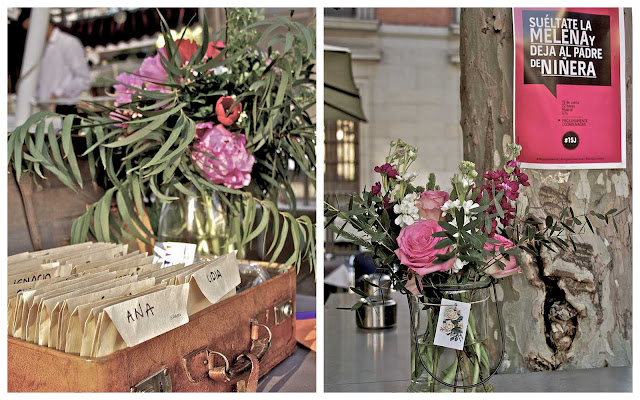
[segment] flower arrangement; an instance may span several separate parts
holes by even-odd
[[[480,177],[473,162],[463,161],[452,178],[450,191],[441,191],[432,172],[424,185],[418,184],[418,176],[409,169],[417,157],[418,148],[400,140],[392,141],[384,164],[373,169],[380,177],[369,190],[353,194],[345,210],[325,202],[326,228],[367,250],[381,272],[390,275],[393,287],[407,295],[412,313],[413,333],[414,354],[412,358],[412,387],[424,386],[431,390],[438,388],[448,390],[463,381],[462,388],[474,390],[481,384],[486,391],[491,389],[486,383],[490,377],[486,330],[481,327],[487,310],[482,308],[489,297],[488,286],[496,281],[522,272],[516,257],[523,251],[537,257],[543,249],[554,251],[576,249],[575,240],[588,229],[594,234],[592,218],[613,224],[618,229],[616,219],[624,210],[612,209],[603,214],[594,212],[576,215],[571,207],[564,208],[558,220],[549,215],[542,221],[522,215],[517,208],[521,188],[529,185],[528,177],[520,168],[517,160],[522,147],[514,144],[507,145],[506,163],[501,170],[485,172]],[[449,349],[434,346],[439,304],[445,296],[451,300],[472,303],[464,349],[451,356],[444,356]],[[442,329],[457,339],[457,317],[451,314]],[[354,309],[367,305],[367,298],[354,304]],[[421,319],[413,315],[422,312],[427,313]],[[355,292],[365,297],[365,293],[354,287]],[[349,224],[356,231],[343,229]],[[427,376],[425,369],[435,372]],[[482,288],[486,295],[477,295]]]
[[[18,179],[24,170],[44,178],[43,170],[49,171],[69,187],[83,186],[76,157],[87,157],[93,180],[99,179],[98,170],[106,176],[104,196],[75,221],[71,235],[73,244],[93,237],[101,241],[119,241],[136,238],[148,244],[157,237],[144,220],[151,206],[176,200],[176,193],[193,197],[218,195],[225,211],[230,242],[239,250],[272,226],[276,230],[269,250],[272,263],[279,256],[288,237],[293,238],[294,252],[285,264],[289,265],[306,260],[313,266],[315,254],[315,226],[308,217],[294,217],[292,212],[278,210],[278,200],[285,200],[293,212],[297,204],[291,181],[303,173],[315,184],[315,125],[308,111],[315,103],[314,61],[315,57],[315,34],[313,29],[286,18],[266,22],[256,9],[227,9],[227,28],[211,37],[205,19],[200,41],[172,37],[169,27],[161,16],[164,45],[154,56],[144,59],[136,71],[119,75],[113,83],[114,97],[113,108],[97,105],[85,115],[64,116],[61,133],[56,132],[46,119],[57,115],[47,112],[35,114],[9,135],[9,161]],[[71,138],[73,132],[85,137],[87,150],[76,155]],[[112,201],[118,206],[116,212],[110,212]],[[27,133],[35,124],[35,137]],[[281,44],[279,52],[272,44]],[[278,27],[283,33],[273,33]]]
[[[325,203],[325,214],[328,229],[367,249],[380,268],[391,274],[398,288],[417,294],[424,288],[439,284],[457,284],[491,278],[498,279],[522,272],[516,263],[516,256],[523,251],[538,256],[541,249],[546,248],[554,251],[575,248],[574,238],[584,233],[587,226],[595,234],[590,216],[618,226],[614,219],[624,211],[613,209],[603,214],[594,212],[577,216],[569,206],[564,209],[558,221],[549,215],[543,222],[518,216],[517,203],[521,188],[529,185],[528,176],[520,170],[517,158],[521,150],[520,145],[508,144],[507,163],[501,170],[484,172],[482,184],[476,185],[478,173],[473,162],[463,161],[451,180],[451,192],[441,191],[432,172],[425,186],[416,184],[418,176],[409,169],[416,159],[418,149],[400,140],[392,142],[384,164],[373,169],[380,174],[380,181],[374,183],[370,189],[353,195],[346,211]],[[348,224],[361,234],[353,234],[342,229]],[[338,218],[345,223],[339,226],[333,222]]]

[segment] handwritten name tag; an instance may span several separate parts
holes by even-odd
[[[187,301],[189,289],[188,284],[169,286],[162,290],[110,306],[104,309],[127,345],[134,346],[168,331],[188,323],[189,319],[187,312]]]
[[[192,275],[195,280],[202,293],[210,303],[214,304],[228,293],[236,288],[241,282],[237,260],[234,253],[230,253],[213,261],[212,263],[200,269]]]

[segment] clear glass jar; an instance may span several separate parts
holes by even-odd
[[[207,254],[222,255],[231,251],[225,215],[216,193],[211,193],[207,196],[203,196],[194,188],[190,188],[195,196],[189,196],[177,190],[166,194],[179,199],[168,202],[162,202],[157,235],[161,241],[169,241],[191,243],[197,244],[196,254]]]
[[[408,389],[409,392],[476,392],[494,391],[488,382],[474,388],[464,389],[449,387],[438,382],[426,371],[421,360],[437,378],[452,385],[463,386],[476,384],[489,376],[491,366],[488,345],[488,332],[487,315],[490,302],[489,280],[458,285],[442,285],[429,290],[428,296],[410,296],[410,316],[416,331],[415,336],[410,323],[411,351],[411,384]],[[472,303],[463,350],[457,350],[433,345],[440,309],[440,303],[443,298],[468,303]],[[416,347],[416,336],[418,343]]]

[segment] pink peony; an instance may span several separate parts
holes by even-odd
[[[202,122],[204,123],[200,123],[196,124],[196,128],[195,137],[197,140],[201,140],[204,134],[213,129],[215,123],[211,122]]]
[[[145,81],[147,90],[153,90],[168,91],[165,87],[158,83],[164,83],[167,79],[167,73],[161,62],[160,54],[159,53],[152,57],[148,57],[144,59],[140,67],[139,72],[143,81]]]
[[[128,128],[128,123],[127,123],[131,118],[123,113],[122,110],[117,109],[115,110],[110,112],[109,114],[109,118],[117,122],[114,126],[125,129]]]
[[[485,273],[497,279],[506,277],[517,273],[521,273],[521,268],[517,266],[515,256],[510,255],[508,260],[499,253],[501,247],[507,250],[515,247],[514,243],[501,235],[495,234],[492,238],[497,240],[501,243],[485,243],[484,249],[497,255],[496,259],[491,258],[484,260],[489,263],[493,262],[494,263],[484,270]],[[497,259],[506,265],[503,270],[500,265],[495,262]]]
[[[126,104],[132,102],[132,94],[136,94],[136,90],[124,85],[134,86],[132,87],[142,88],[143,83],[142,79],[138,75],[140,71],[135,71],[134,74],[122,73],[117,76],[116,79],[119,83],[113,85],[115,92],[116,97],[115,98],[114,104],[117,108],[119,105]]]
[[[437,221],[442,219],[442,212],[441,208],[445,202],[449,200],[449,194],[444,191],[434,191],[424,191],[416,201],[416,206],[419,210],[418,213],[421,219],[428,219]]]
[[[235,101],[232,96],[224,96],[219,98],[216,104],[215,108],[215,112],[219,122],[226,126],[230,126],[237,121],[242,111],[242,103],[237,103],[234,107],[233,105]]]
[[[250,183],[252,167],[255,161],[254,156],[249,154],[246,149],[246,139],[243,133],[234,134],[221,125],[213,125],[209,122],[196,124],[196,132],[200,131],[199,141],[193,146],[194,150],[191,157],[211,181],[217,184],[222,184],[230,188],[237,189],[243,188]]]
[[[433,233],[443,231],[436,221],[427,219],[421,220],[403,228],[398,236],[397,241],[399,247],[395,252],[399,258],[401,263],[420,276],[433,272],[450,270],[456,258],[453,258],[441,264],[433,264],[437,259],[436,255],[449,253],[450,247],[439,249],[434,249],[434,246],[443,238],[437,238],[432,236]]]

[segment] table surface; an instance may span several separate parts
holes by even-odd
[[[310,350],[302,345],[298,344],[295,352],[272,370],[259,381],[258,388],[258,392],[316,392],[316,352]],[[315,296],[302,295],[298,294],[296,297],[296,312],[302,312],[315,311]]]
[[[316,392],[316,353],[303,346],[298,344],[295,352],[272,370],[259,381],[258,388],[258,392]]]
[[[405,297],[397,293],[393,294],[398,303],[398,327],[382,330],[365,330],[356,327],[354,313],[349,310],[336,309],[340,307],[350,307],[356,302],[357,296],[349,293],[335,293],[330,296],[324,307],[325,324],[324,369],[324,392],[405,392],[410,383],[410,348],[408,323],[409,319],[409,312]],[[632,388],[632,367],[611,367],[607,368],[582,369],[514,374],[497,374],[490,380],[496,392],[630,392]]]

